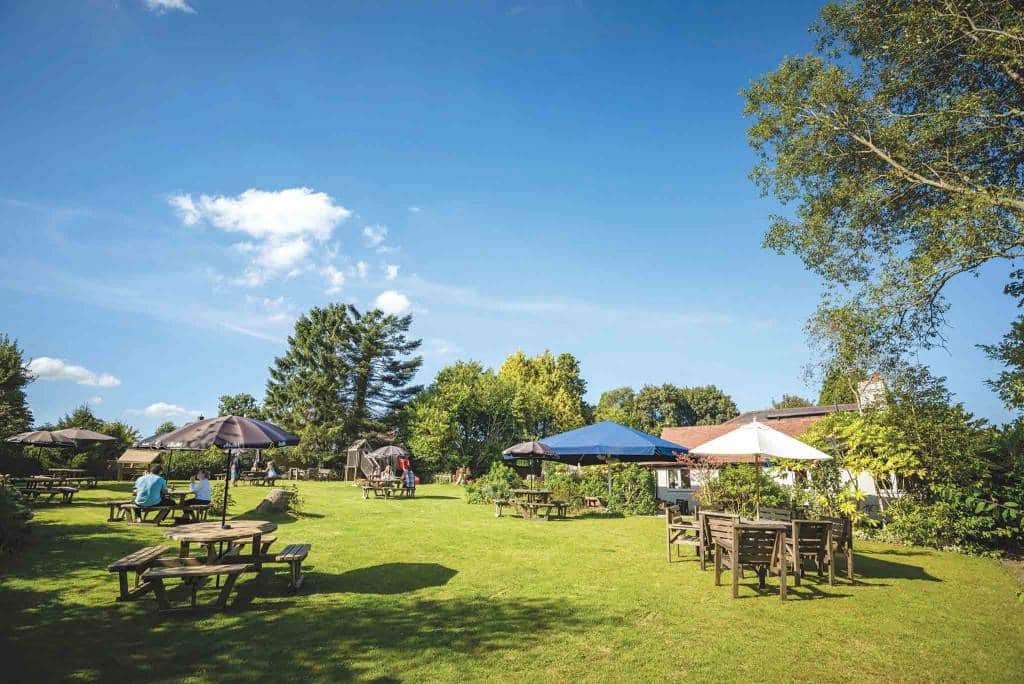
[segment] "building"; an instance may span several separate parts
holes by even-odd
[[[858,411],[858,403],[761,410],[743,413],[730,420],[718,425],[702,426],[668,427],[662,429],[661,438],[689,448],[693,448],[727,433],[739,426],[756,420],[795,438],[800,436],[816,423],[829,414],[840,411]],[[692,496],[702,476],[708,476],[708,472],[682,464],[660,464],[648,464],[654,469],[657,480],[657,498],[672,503],[686,501],[691,508],[694,502]],[[868,475],[861,475],[858,479],[858,485],[863,491],[875,494],[874,483]],[[775,479],[784,484],[793,484],[795,473],[778,473]]]

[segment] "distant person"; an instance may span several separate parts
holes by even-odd
[[[277,479],[279,475],[272,460],[268,460],[267,465],[266,477],[272,482]]]
[[[411,459],[407,456],[404,455],[399,458],[399,468],[403,473],[411,469]]]
[[[405,489],[410,490],[414,490],[416,487],[416,478],[415,474],[411,468],[404,470],[403,477],[403,482]]]
[[[395,477],[393,468],[389,463],[385,468],[382,474],[383,479],[392,479]]]
[[[233,485],[238,486],[238,482],[242,465],[240,457],[236,454],[232,459],[230,463],[230,478]]]
[[[153,464],[149,472],[139,477],[134,484],[135,497],[134,503],[142,507],[152,507],[162,505],[172,505],[173,501],[166,496],[167,490],[167,481],[162,475],[162,466]]]
[[[370,477],[371,480],[377,480],[381,479],[381,471],[379,465],[374,464]]]
[[[207,472],[203,469],[199,469],[191,479],[189,486],[194,498],[188,503],[195,504],[207,504],[211,503],[212,497],[212,490],[210,481],[209,481]]]

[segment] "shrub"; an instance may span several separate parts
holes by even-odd
[[[210,515],[220,516],[223,512],[224,492],[225,484],[223,480],[219,479],[211,482],[211,506]],[[228,492],[228,515],[231,515],[231,507],[236,504],[229,487]]]
[[[608,466],[588,466],[578,470],[570,470],[567,466],[557,465],[545,474],[544,486],[552,491],[553,498],[568,502],[572,508],[581,509],[584,496],[594,496],[607,500],[609,510],[634,515],[644,515],[657,513],[656,482],[654,474],[648,469],[632,464],[612,465],[612,494],[609,501],[607,480]]]
[[[507,499],[511,497],[512,490],[523,486],[523,481],[513,468],[500,463],[493,463],[487,473],[465,487],[466,503],[491,503],[497,498]]]
[[[720,505],[727,510],[737,511],[742,515],[753,517],[756,513],[756,498],[758,475],[757,469],[751,464],[739,464],[718,469],[718,477],[712,476],[704,479],[696,495],[703,507]],[[760,503],[765,506],[780,507],[789,507],[794,504],[793,495],[789,487],[779,484],[762,471],[760,475]]]
[[[23,547],[28,541],[31,531],[28,521],[32,518],[32,513],[20,500],[13,490],[5,487],[0,487],[0,553],[12,553]]]

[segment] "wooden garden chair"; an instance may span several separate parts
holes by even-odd
[[[727,517],[708,514],[708,524],[715,546],[715,586],[721,586],[721,574],[723,569],[731,570],[732,590],[732,598],[738,598],[739,581],[742,569],[747,566],[758,574],[758,588],[765,588],[768,573],[780,575],[780,599],[785,600],[787,592],[786,577],[788,573],[784,532],[753,525],[745,525],[731,520]]]
[[[854,578],[853,541],[853,531],[852,520],[848,515],[838,517],[825,517],[821,519],[832,523],[832,532],[833,544],[832,557],[844,557],[846,561],[847,577],[851,582]]]
[[[705,572],[707,561],[713,556],[715,548],[714,540],[710,524],[711,518],[726,520],[730,524],[734,524],[739,522],[739,515],[735,514],[720,512],[716,512],[705,509],[700,512],[697,517],[699,530],[700,545],[698,548],[701,564],[701,570]]]
[[[758,510],[760,519],[784,522],[790,522],[795,518],[794,511],[788,508],[781,508],[764,506],[760,506]]]
[[[829,584],[833,586],[835,582],[833,556],[833,536],[832,532],[833,524],[828,521],[792,520],[791,525],[791,532],[786,542],[794,570],[795,578],[795,584],[799,586],[804,572],[803,563],[805,559],[814,560],[819,579],[823,576],[823,568],[827,567],[828,571]]]
[[[684,516],[679,507],[671,506],[666,506],[665,510],[667,541],[667,561],[672,562],[672,546],[676,545],[678,558],[682,555],[681,546],[690,546],[694,548],[697,556],[703,561],[702,547],[700,529],[698,522]]]

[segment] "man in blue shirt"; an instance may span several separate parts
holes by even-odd
[[[410,490],[414,492],[416,485],[416,477],[411,467],[403,472],[403,482],[405,489]]]
[[[135,483],[135,503],[140,506],[145,507],[157,506],[166,501],[164,495],[167,489],[167,482],[161,474],[163,470],[159,464],[151,467],[150,472],[138,478]],[[172,503],[169,499],[165,503]]]

